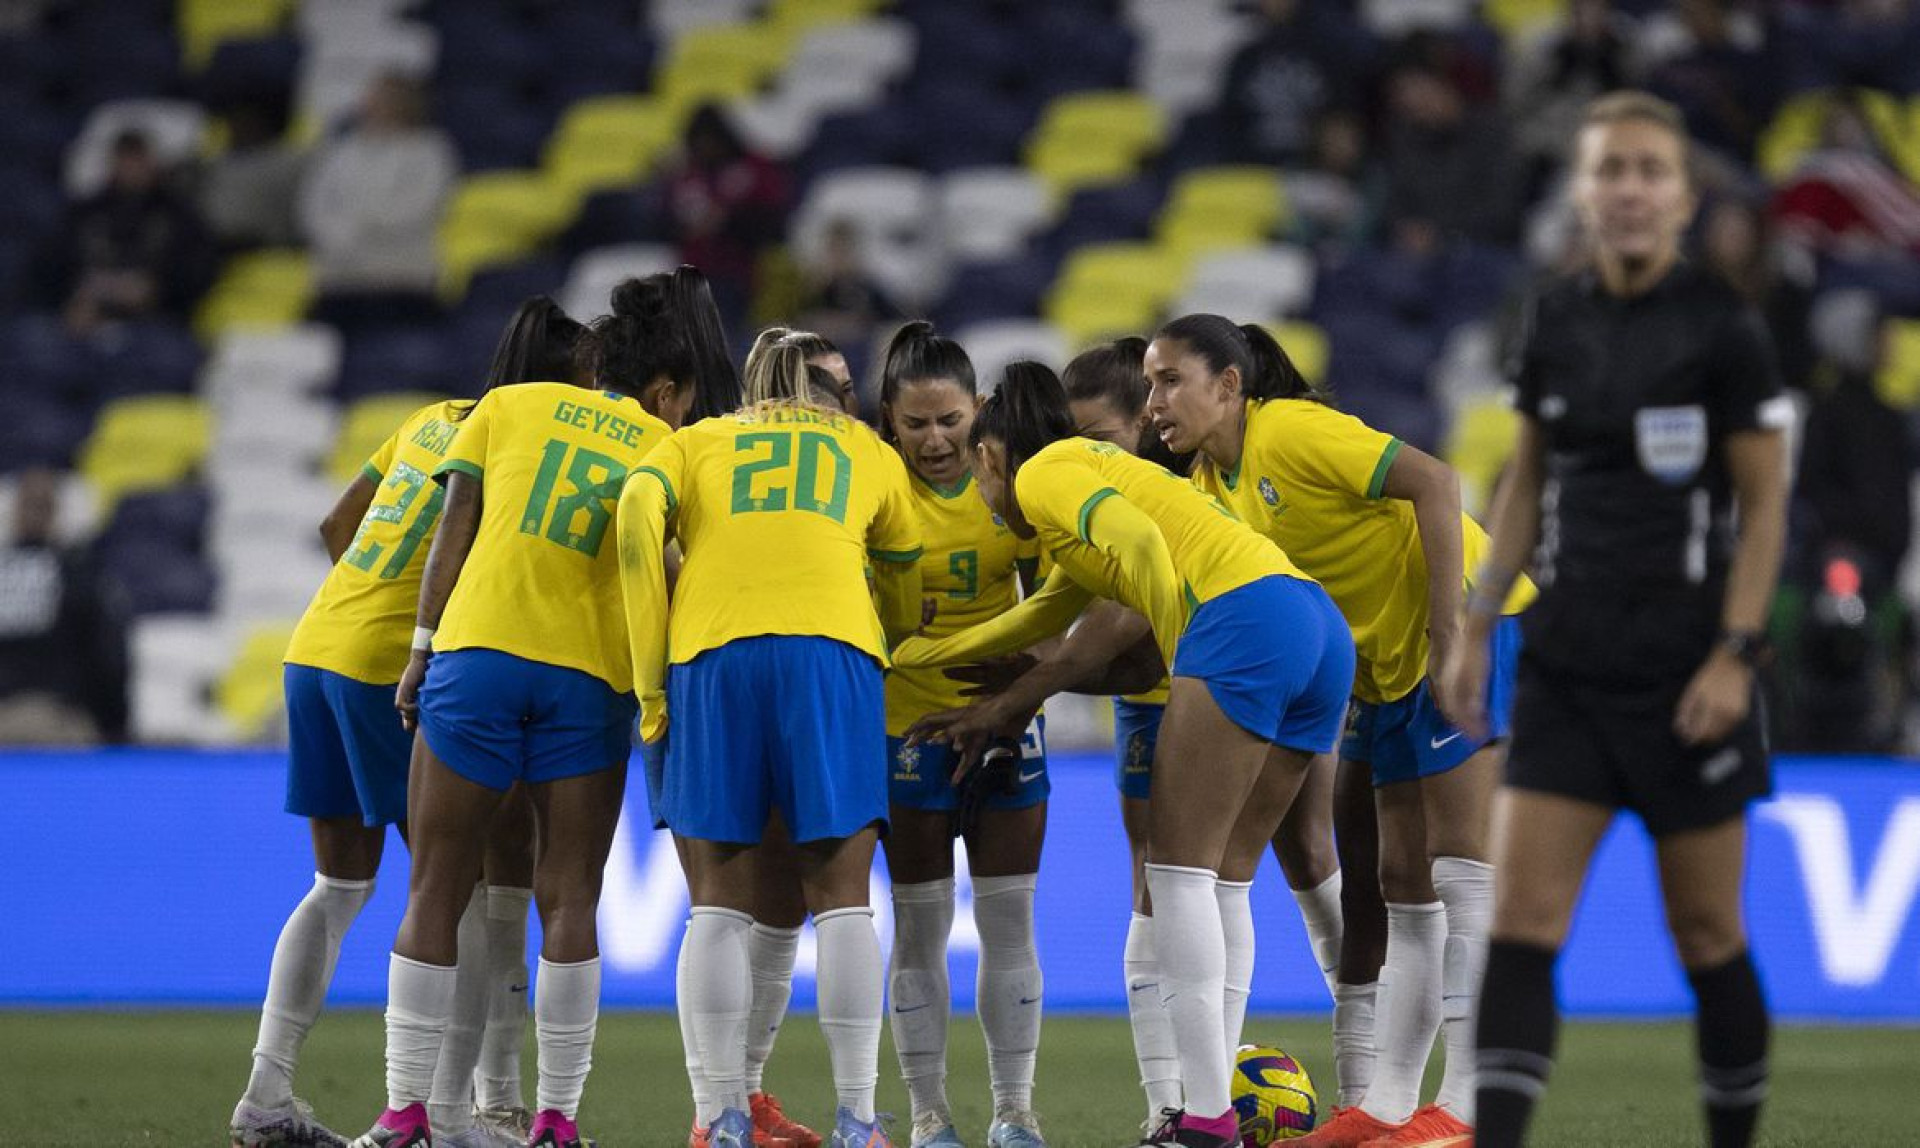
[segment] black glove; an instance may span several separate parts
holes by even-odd
[[[1021,753],[1019,741],[1000,736],[990,741],[979,763],[961,779],[957,786],[957,805],[953,821],[954,836],[965,836],[976,827],[980,814],[991,797],[1012,794],[1017,791]]]

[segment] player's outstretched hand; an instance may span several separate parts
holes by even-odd
[[[944,671],[946,677],[959,682],[968,683],[968,688],[960,691],[962,696],[978,698],[991,697],[1000,693],[1037,664],[1038,659],[1026,653],[1014,654],[950,668]]]
[[[418,692],[425,675],[429,658],[428,651],[415,649],[396,690],[395,705],[405,730],[410,733],[415,732],[418,726]]]
[[[1463,638],[1452,643],[1433,683],[1436,702],[1448,723],[1476,741],[1486,739],[1488,727],[1485,690],[1490,661],[1489,643]]]

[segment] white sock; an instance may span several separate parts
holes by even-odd
[[[1456,857],[1438,857],[1431,864],[1432,881],[1446,911],[1447,929],[1443,965],[1442,1025],[1446,1051],[1445,1070],[1436,1101],[1469,1125],[1474,1119],[1477,1000],[1485,966],[1494,895],[1494,870],[1490,864]]]
[[[788,1007],[792,991],[792,975],[801,928],[779,928],[755,922],[750,931],[748,953],[753,990],[747,1042],[744,1083],[749,1095],[762,1090],[763,1073]]]
[[[694,906],[685,941],[686,971],[693,1032],[710,1094],[695,1120],[702,1127],[711,1124],[725,1109],[748,1110],[744,1079],[747,1028],[753,994],[748,950],[752,919],[747,913],[713,906]]]
[[[1312,950],[1331,994],[1335,992],[1343,930],[1343,916],[1341,902],[1343,883],[1341,871],[1336,869],[1330,877],[1312,889],[1292,891],[1300,910]]]
[[[871,907],[861,906],[834,910],[815,917],[818,952],[817,994],[819,1021],[827,1043],[839,1106],[849,1109],[857,1120],[870,1123],[874,1118],[874,1096],[877,1082],[884,976]]]
[[[1383,1121],[1396,1124],[1406,1121],[1417,1108],[1424,1071],[1440,1022],[1441,971],[1447,928],[1444,908],[1438,901],[1420,904],[1387,903],[1388,941],[1378,1000],[1375,1069],[1363,1105],[1366,1112]]]
[[[292,1078],[304,1039],[321,1011],[337,959],[342,937],[372,894],[374,881],[344,881],[316,873],[313,885],[284,923],[274,950],[253,1059],[252,1072],[243,1099],[260,1107],[275,1108],[292,1102]]]
[[[457,1133],[471,1127],[473,1106],[472,1084],[488,1007],[488,989],[485,918],[486,903],[484,886],[477,886],[458,924],[456,978],[453,1013],[443,1038],[428,1104],[429,1121],[436,1135]]]
[[[1256,942],[1250,900],[1251,882],[1217,881],[1215,890],[1222,923],[1224,948],[1223,1023],[1229,1066],[1235,1061],[1251,990],[1251,982],[1255,960]]]
[[[1375,1017],[1377,981],[1361,984],[1337,984],[1334,990],[1333,1043],[1340,1107],[1352,1107],[1360,1104],[1366,1095],[1373,1073],[1375,1054]]]
[[[692,977],[695,956],[688,943],[691,932],[690,918],[684,930],[676,967],[676,985],[675,998],[683,1047],[684,1061],[694,1106],[694,1123],[703,1129],[707,1124],[700,1118],[703,1113],[719,1110],[713,1106],[714,1094],[703,1067],[694,1020]]]
[[[585,961],[561,964],[541,959],[534,1013],[538,1052],[536,1094],[537,1110],[553,1109],[570,1119],[576,1116],[592,1061],[592,1050],[597,1028],[601,982],[601,963],[598,956]]]
[[[474,1082],[477,1106],[487,1109],[510,1109],[523,1107],[520,1060],[528,1012],[529,969],[527,962],[527,920],[533,896],[531,888],[488,885],[485,924],[488,978],[488,1010]]]
[[[976,985],[976,1005],[988,1049],[991,1090],[996,1113],[1031,1113],[1033,1084],[1042,1015],[1043,978],[1035,944],[1034,903],[1037,874],[979,878],[973,880],[974,915],[981,946]]]
[[[888,988],[891,1003],[889,1018],[902,1076],[908,1088],[913,1118],[949,1110],[945,1091],[947,1039],[951,1005],[950,976],[947,951],[955,908],[954,880],[950,878],[892,886],[895,931]]]
[[[442,1040],[453,1010],[457,971],[453,966],[437,966],[411,960],[396,953],[390,955],[388,1001],[385,1013],[387,1102],[390,1109],[401,1110],[429,1098]]]
[[[1150,1119],[1157,1119],[1162,1109],[1182,1107],[1179,1065],[1170,1019],[1160,997],[1160,968],[1154,944],[1154,918],[1135,913],[1129,922],[1124,951],[1124,967],[1133,1040]]]
[[[1214,870],[1147,863],[1145,870],[1155,912],[1154,929],[1161,972],[1161,995],[1169,1014],[1179,1059],[1186,1107],[1195,1116],[1210,1119],[1223,1114],[1231,1104],[1228,1060],[1223,1029],[1225,962],[1225,941],[1216,891],[1217,875]]]

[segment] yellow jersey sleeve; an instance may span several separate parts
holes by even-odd
[[[1282,486],[1302,483],[1344,492],[1369,500],[1381,498],[1387,473],[1402,446],[1401,440],[1371,427],[1356,418],[1308,400],[1276,400],[1248,405],[1249,443],[1264,441],[1262,436],[1252,428],[1268,408],[1287,419],[1286,450],[1273,453],[1273,469],[1282,475]]]
[[[596,676],[620,693],[633,689],[633,672],[613,525],[616,508],[630,471],[671,432],[630,397],[557,383],[529,383],[494,388],[476,407],[438,472],[470,474],[482,482],[482,509],[473,547],[450,597],[435,639],[435,650],[486,648]]]
[[[1088,542],[1109,556],[1122,583],[1122,600],[1142,612],[1148,619],[1167,666],[1172,667],[1179,637],[1186,627],[1188,613],[1180,579],[1165,537],[1148,517],[1123,497],[1100,498],[1082,527]]]
[[[675,483],[684,462],[683,442],[670,436],[627,479],[617,508],[616,523],[621,569],[621,585],[637,693],[641,708],[640,725],[642,739],[653,743],[665,734],[668,722],[665,689],[668,661],[669,594],[666,567],[666,543],[668,523],[675,506]]]
[[[913,669],[964,664],[1017,652],[1066,630],[1094,598],[1094,593],[1063,576],[1050,579],[1040,590],[990,620],[941,638],[915,636],[901,643],[894,651],[894,663],[897,668]]]
[[[430,479],[461,430],[456,404],[442,401],[414,411],[368,460],[362,473],[376,484],[374,497],[347,549],[331,570],[296,628],[285,657],[288,662],[328,670],[372,685],[397,682],[407,663],[425,556],[441,515],[444,491]]]

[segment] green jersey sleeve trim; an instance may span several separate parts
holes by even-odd
[[[634,474],[647,474],[657,479],[664,489],[668,499],[668,511],[670,515],[677,507],[677,494],[669,477],[657,468],[643,465],[634,470]]]
[[[384,481],[384,474],[370,461],[362,465],[361,474],[377,485]]]
[[[458,472],[478,480],[484,480],[484,468],[478,464],[456,459],[444,460],[435,470],[434,475],[435,479],[442,479],[451,472]]]
[[[1081,540],[1090,543],[1089,528],[1091,515],[1098,504],[1107,498],[1119,494],[1115,488],[1105,487],[1091,494],[1079,510],[1077,518],[1077,534]]]
[[[867,553],[876,560],[902,564],[918,562],[923,553],[923,547],[916,547],[911,550],[906,551],[869,548]]]
[[[1377,499],[1381,497],[1387,474],[1402,445],[1402,441],[1397,438],[1391,438],[1383,451],[1369,482],[1366,493],[1367,499]]]

